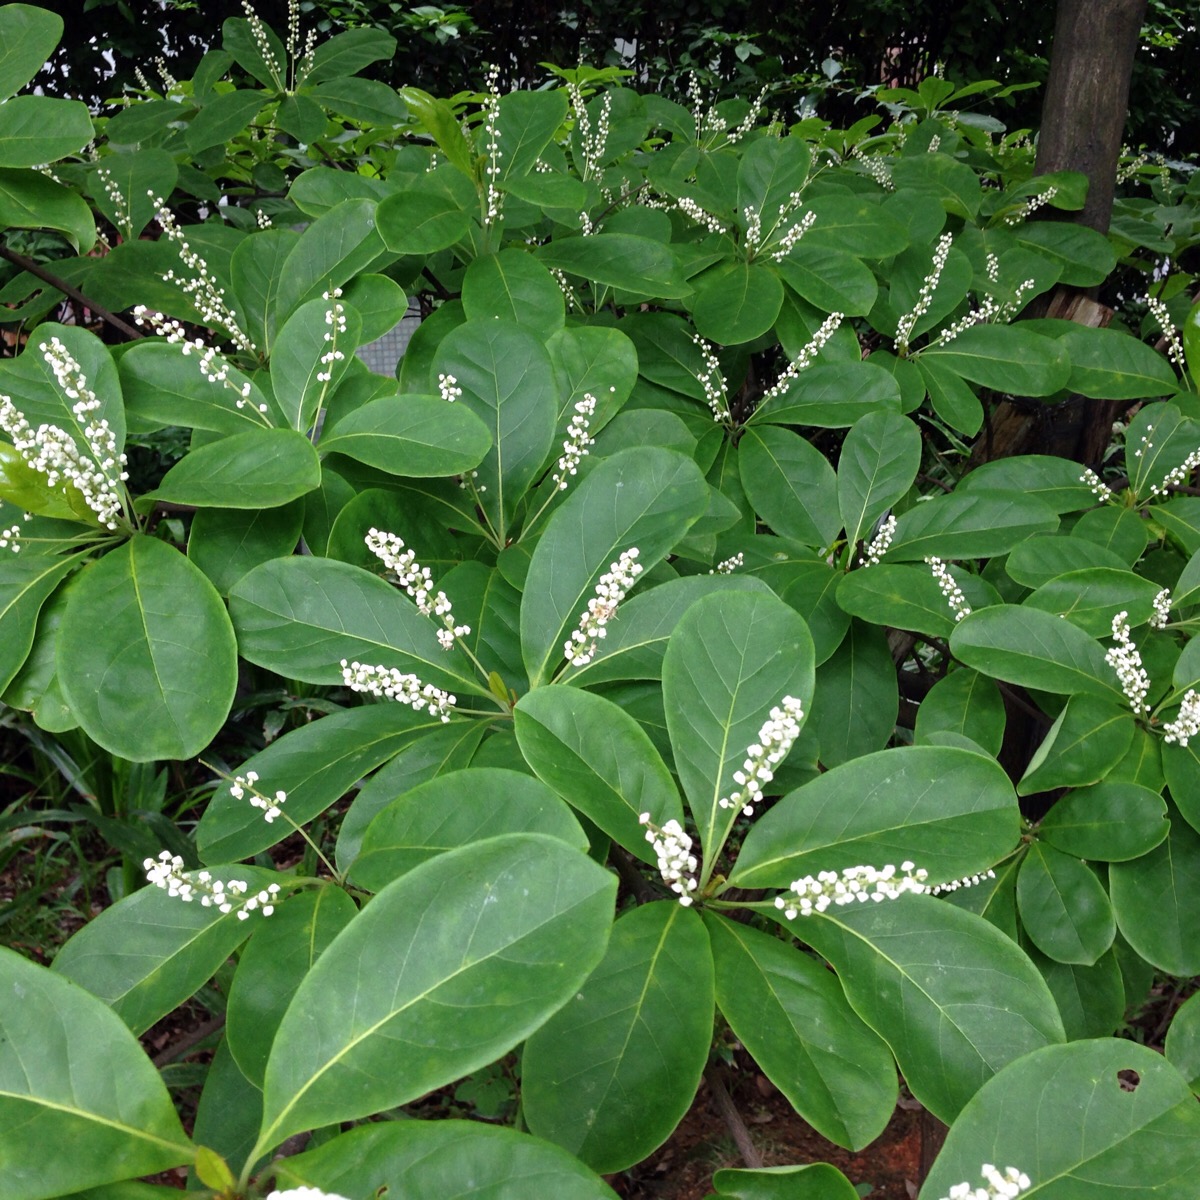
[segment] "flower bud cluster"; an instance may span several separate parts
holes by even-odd
[[[0,529],[0,551],[11,547],[12,553],[19,553],[21,548],[20,544],[21,524],[17,522],[7,528]]]
[[[940,237],[934,252],[931,268],[923,282],[912,310],[901,319],[898,325],[895,342],[898,349],[907,350],[915,326],[930,308],[953,242],[953,233],[945,233]]]
[[[724,234],[728,232],[728,227],[717,218],[701,207],[696,201],[689,197],[680,197],[677,201],[675,207],[695,223],[701,225],[711,233]]]
[[[739,125],[727,133],[727,144],[735,144],[748,134],[757,123],[763,111],[765,104],[765,99],[769,90],[769,86],[764,86]]]
[[[737,569],[744,565],[744,552],[739,552],[716,565],[709,573],[713,574],[728,575],[733,573]]]
[[[660,829],[651,821],[649,812],[639,815],[639,823],[647,828],[645,838],[652,846],[656,856],[658,868],[663,879],[679,897],[679,902],[686,907],[692,904],[697,885],[695,874],[699,861],[692,852],[693,840],[676,820],[671,819]]]
[[[272,915],[281,885],[273,883],[253,894],[248,894],[248,884],[241,880],[222,881],[213,879],[209,871],[201,870],[191,879],[184,871],[184,859],[164,849],[157,858],[148,857],[142,862],[147,882],[186,902],[198,899],[202,907],[212,907],[225,914],[235,911],[239,920],[247,920],[251,912],[261,910],[263,917]]]
[[[394,580],[415,602],[422,615],[440,618],[443,628],[437,631],[438,640],[444,650],[452,648],[457,638],[470,635],[470,626],[455,624],[450,601],[441,589],[435,592],[431,572],[417,562],[413,551],[405,548],[403,540],[394,534],[371,527],[364,540],[366,545],[393,574]]]
[[[276,58],[268,37],[264,24],[249,0],[244,0],[242,5],[256,47],[280,91],[284,88],[284,80],[281,66]]]
[[[175,283],[196,308],[203,322],[220,328],[240,351],[257,354],[257,348],[237,324],[237,312],[226,303],[224,290],[218,285],[205,260],[200,254],[192,250],[174,216],[163,200],[151,190],[148,194],[155,208],[157,220],[166,238],[175,243],[181,261],[195,275],[191,278],[178,277],[172,269],[163,276],[165,281]]]
[[[964,331],[978,324],[990,322],[997,323],[1009,321],[1024,305],[1024,297],[1035,287],[1035,281],[1031,278],[1022,282],[1017,288],[1011,300],[1001,303],[991,294],[986,294],[979,307],[969,312],[941,331],[929,346],[943,346],[954,340]]]
[[[45,476],[47,487],[74,486],[102,525],[113,531],[122,509],[120,486],[128,477],[126,456],[118,450],[117,439],[106,419],[93,416],[102,404],[90,386],[80,366],[56,336],[38,347],[67,399],[73,402],[71,411],[80,430],[87,453],[81,450],[75,438],[59,426],[44,422],[35,431],[8,396],[0,395],[0,427],[29,468]]]
[[[568,476],[576,476],[579,463],[588,453],[588,448],[595,443],[589,435],[590,420],[594,415],[597,403],[596,397],[590,393],[585,393],[582,399],[574,405],[574,414],[567,426],[566,437],[562,444],[563,452],[557,461],[555,474],[552,479],[558,490],[566,490],[568,486]]]
[[[889,864],[880,869],[865,865],[854,866],[840,871],[824,871],[793,881],[788,892],[776,897],[775,904],[788,920],[823,912],[832,905],[839,906],[860,902],[895,899],[907,892],[921,894],[931,890],[927,887],[928,871],[915,868],[914,862],[903,862],[897,874],[896,866]]]
[[[323,341],[329,343],[329,347],[321,356],[319,362],[322,369],[317,372],[316,379],[321,382],[331,382],[334,363],[345,360],[345,353],[337,347],[338,336],[347,332],[347,322],[344,306],[339,302],[343,291],[339,288],[335,288],[322,294],[322,298],[331,304],[325,315],[325,324],[330,327],[323,335]]]
[[[816,219],[815,211],[809,211],[787,228],[784,233],[777,248],[771,256],[774,261],[782,261],[814,224]],[[781,206],[780,212],[782,217],[786,209]]]
[[[457,385],[458,381],[454,375],[447,373],[438,373],[438,389],[440,397],[448,403],[452,403],[462,396],[462,388]]]
[[[1149,311],[1161,328],[1167,345],[1168,357],[1180,371],[1186,372],[1186,360],[1183,347],[1178,330],[1171,318],[1165,304],[1159,298],[1147,295],[1146,300]]]
[[[692,334],[692,341],[698,348],[704,362],[704,369],[696,377],[704,392],[706,400],[713,414],[714,420],[720,422],[730,422],[731,416],[728,401],[728,380],[722,371],[720,363],[713,347],[698,334]]]
[[[254,807],[263,810],[265,822],[270,823],[282,815],[282,806],[287,802],[287,793],[283,790],[277,790],[273,798],[268,798],[254,787],[259,778],[257,772],[251,770],[244,776],[236,776],[229,790],[231,796],[239,801],[250,791],[249,803]]]
[[[1058,193],[1058,186],[1051,186],[1039,195],[1031,197],[1022,204],[1019,209],[1005,218],[1005,222],[1010,226],[1016,226],[1028,218],[1031,214],[1049,203]]]
[[[861,145],[855,145],[850,152],[850,156],[859,162],[865,171],[879,186],[888,191],[895,191],[895,185],[892,178],[890,169],[883,157],[879,155],[869,155],[864,152]]]
[[[621,552],[618,560],[610,564],[610,570],[600,578],[576,629],[564,645],[564,655],[568,662],[577,667],[584,666],[592,660],[597,648],[598,641],[606,636],[606,627],[643,568],[637,561],[639,550],[634,547]]]
[[[500,96],[498,84],[500,67],[496,64],[489,64],[485,78],[485,86],[488,94],[482,105],[483,113],[484,148],[487,161],[485,168],[486,182],[486,225],[492,225],[500,218],[504,196],[497,186],[500,173],[500,162],[504,155],[500,147],[501,132],[498,126]]]
[[[889,513],[885,519],[880,523],[874,536],[869,543],[864,546],[863,554],[859,558],[859,566],[864,568],[878,565],[892,543],[897,525],[897,517],[893,514]]]
[[[106,196],[117,214],[117,224],[130,225],[132,220],[131,211],[131,198],[126,196],[109,170],[105,167],[100,167],[97,172],[97,177],[103,188]]]
[[[1163,725],[1164,741],[1170,744],[1177,744],[1186,749],[1191,738],[1200,736],[1200,695],[1193,689],[1189,689],[1185,695],[1176,719]]]
[[[272,228],[273,222],[268,213],[260,208],[255,211],[255,217],[256,225],[259,230],[266,230]]]
[[[926,556],[924,561],[930,568],[934,578],[953,613],[956,622],[960,621],[970,614],[972,610],[963,593],[944,562],[936,556]]]
[[[1183,486],[1193,470],[1200,465],[1200,447],[1191,452],[1183,462],[1168,472],[1161,482],[1151,487],[1150,492],[1151,496],[1164,496],[1171,488]],[[1146,448],[1150,448],[1152,444],[1148,444]]]
[[[1006,1167],[1002,1174],[993,1164],[982,1164],[980,1172],[987,1184],[987,1188],[981,1187],[973,1188],[968,1181],[953,1186],[942,1200],[1012,1200],[1031,1188],[1032,1184],[1029,1176],[1012,1166]]]
[[[772,708],[767,721],[761,726],[757,741],[748,747],[742,768],[733,774],[733,780],[739,787],[727,797],[720,798],[718,803],[721,808],[740,809],[744,816],[752,816],[755,804],[761,803],[763,796],[763,785],[773,781],[773,768],[786,758],[800,732],[800,722],[804,716],[801,701],[791,696],[785,696],[779,705]]]
[[[1110,501],[1113,497],[1114,493],[1095,471],[1090,468],[1086,468],[1078,479],[1088,487],[1102,504]]]
[[[832,312],[814,334],[812,338],[792,361],[773,386],[764,393],[762,400],[767,402],[783,394],[800,373],[810,366],[824,346],[839,328],[844,316],[841,312]]]
[[[345,1200],[345,1198],[335,1194],[322,1191],[314,1187],[302,1186],[281,1191],[274,1190],[267,1196],[265,1200]]]
[[[427,709],[431,714],[439,717],[443,723],[448,723],[457,699],[454,695],[428,684],[423,685],[416,675],[379,665],[373,666],[343,659],[340,664],[344,683],[354,691],[365,693],[407,705],[419,712]]]
[[[1169,588],[1163,588],[1156,595],[1153,601],[1153,611],[1148,623],[1153,629],[1165,629],[1169,623],[1172,600]]]
[[[1117,644],[1108,650],[1105,655],[1106,662],[1115,672],[1134,713],[1139,715],[1150,710],[1146,700],[1150,690],[1149,676],[1143,665],[1140,653],[1131,638],[1127,611],[1121,611],[1114,616],[1112,623],[1112,636]]]

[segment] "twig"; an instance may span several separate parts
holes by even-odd
[[[738,1111],[716,1067],[709,1065],[704,1072],[704,1077],[709,1086],[718,1109],[728,1128],[742,1158],[748,1168],[757,1169],[764,1165],[762,1155],[754,1145],[749,1132]]]
[[[224,1027],[226,1019],[225,1014],[220,1014],[189,1030],[177,1041],[169,1045],[152,1059],[155,1067],[161,1067],[175,1061],[210,1035]]]
[[[0,256],[45,282],[88,309],[105,322],[124,334],[131,340],[140,339],[145,335],[139,330],[101,306],[65,280],[57,276],[33,260],[0,244]]]

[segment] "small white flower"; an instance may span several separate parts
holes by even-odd
[[[720,363],[712,346],[698,334],[693,334],[692,341],[699,349],[704,362],[704,368],[696,377],[704,392],[715,421],[728,423],[732,420],[728,399],[728,381],[721,369]]]
[[[248,919],[249,913],[260,909],[263,916],[270,916],[274,910],[274,902],[280,891],[280,885],[273,883],[255,894],[247,896],[248,886],[245,881],[233,879],[226,882],[213,879],[210,871],[200,870],[192,880],[184,872],[184,862],[181,856],[164,849],[156,859],[147,857],[142,864],[148,882],[185,902],[197,899],[202,907],[214,907],[224,915],[235,911],[239,920]]]
[[[1085,483],[1101,503],[1107,503],[1113,498],[1114,492],[1103,481],[1096,472],[1087,467],[1080,476],[1080,482]]]
[[[800,732],[800,722],[804,715],[801,702],[793,696],[785,696],[779,705],[772,708],[768,719],[760,729],[757,742],[748,747],[742,768],[734,773],[733,778],[739,787],[727,797],[719,798],[719,807],[736,809],[740,807],[743,815],[752,816],[755,805],[763,799],[763,785],[772,781],[774,768],[786,758]]]
[[[809,367],[825,345],[839,327],[845,315],[839,312],[834,312],[823,322],[810,341],[791,362],[773,386],[764,393],[762,402],[767,402],[783,394],[800,373]]]
[[[345,1198],[335,1194],[322,1191],[314,1187],[303,1186],[282,1191],[272,1191],[265,1200],[345,1200]]]
[[[894,514],[889,513],[885,519],[880,523],[874,537],[864,548],[863,553],[859,560],[859,566],[865,568],[878,565],[892,543],[897,525],[897,519]]]
[[[924,561],[930,566],[931,571],[957,622],[969,615],[972,611],[964,595],[948,569],[941,559],[935,556],[927,556]]]
[[[1150,710],[1146,698],[1150,690],[1149,674],[1144,669],[1140,653],[1131,638],[1127,611],[1122,611],[1114,616],[1112,624],[1112,636],[1117,644],[1108,650],[1105,655],[1106,661],[1115,672],[1134,713],[1139,715]]]
[[[595,440],[589,436],[589,426],[597,405],[597,398],[590,393],[585,393],[582,399],[574,405],[574,413],[567,427],[565,439],[562,444],[563,452],[557,461],[555,474],[552,479],[558,490],[566,490],[568,486],[568,477],[576,475],[580,463]]]
[[[699,861],[692,852],[693,840],[676,820],[672,819],[659,829],[651,820],[649,813],[641,813],[639,823],[647,827],[646,839],[653,847],[662,878],[678,896],[681,904],[686,907],[693,903],[693,894],[697,887],[696,872]]]
[[[1163,588],[1157,594],[1153,601],[1153,612],[1149,620],[1149,625],[1155,629],[1165,629],[1169,621],[1172,602],[1169,588]]]
[[[1150,491],[1152,496],[1165,496],[1170,489],[1184,485],[1191,472],[1200,464],[1200,448],[1192,451],[1183,462],[1167,473],[1160,483],[1151,486]],[[1151,448],[1152,443],[1147,443],[1147,449]]]
[[[452,403],[463,395],[462,388],[457,386],[457,379],[453,374],[439,373],[438,380],[438,388],[441,398],[446,401]]]
[[[251,793],[249,799],[251,806],[263,811],[265,821],[270,824],[282,814],[282,807],[287,801],[287,791],[277,790],[273,797],[268,797],[254,788],[259,777],[252,769],[244,776],[236,776],[229,790],[232,797],[239,800],[244,798],[247,790]]]
[[[717,564],[709,573],[714,574],[728,575],[733,573],[737,569],[744,565],[744,552],[739,552]]]
[[[1191,738],[1200,736],[1200,695],[1193,689],[1189,689],[1184,698],[1176,719],[1163,725],[1164,741],[1187,747]]]
[[[644,568],[636,561],[640,551],[635,547],[622,552],[617,561],[610,564],[610,569],[597,583],[594,594],[580,618],[579,626],[564,645],[564,656],[571,665],[579,667],[589,663],[596,652],[598,641],[606,636],[606,626]]]
[[[423,684],[416,675],[379,665],[373,666],[343,659],[340,664],[344,683],[353,690],[392,700],[410,706],[417,712],[427,710],[440,718],[443,723],[449,722],[457,697],[430,684]]]
[[[952,1186],[944,1200],[1011,1200],[1031,1188],[1032,1184],[1028,1175],[1013,1166],[1006,1167],[1002,1174],[993,1164],[982,1164],[980,1171],[988,1186],[973,1188],[970,1182],[963,1182]]]
[[[930,308],[953,242],[953,233],[945,233],[940,238],[934,252],[931,268],[923,282],[912,310],[899,321],[895,341],[898,349],[906,351],[915,326]]]
[[[457,624],[453,616],[451,603],[443,591],[434,589],[431,572],[416,561],[414,552],[395,534],[372,527],[364,539],[366,545],[392,573],[394,580],[416,603],[418,609],[423,615],[437,618],[443,626],[437,632],[438,642],[444,650],[452,648],[457,638],[470,635],[470,626]]]

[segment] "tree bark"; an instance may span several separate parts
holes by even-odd
[[[1113,203],[1116,170],[1128,113],[1128,99],[1133,60],[1146,7],[1146,0],[1059,0],[1035,169],[1037,174],[1066,170],[1082,171],[1090,179],[1086,205],[1075,221],[1107,234]]]

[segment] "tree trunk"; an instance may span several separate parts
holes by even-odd
[[[1059,0],[1035,168],[1037,175],[1066,169],[1083,172],[1090,179],[1085,209],[1074,217],[1075,221],[1107,234],[1113,203],[1116,170],[1127,117],[1129,88],[1133,62],[1147,0]]]

